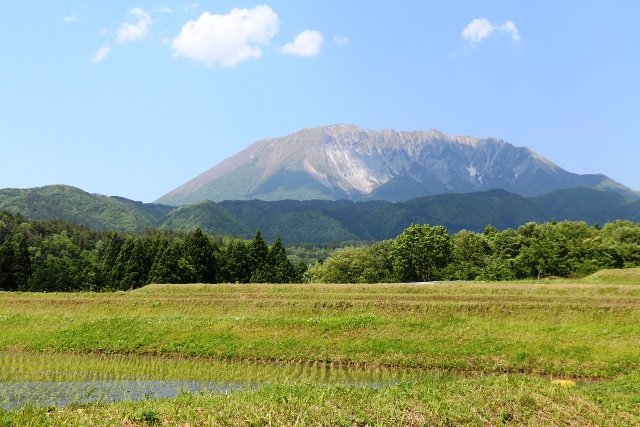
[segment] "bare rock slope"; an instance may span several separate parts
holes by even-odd
[[[498,188],[526,196],[535,196],[566,188],[588,187],[615,191],[627,197],[637,198],[639,194],[601,174],[580,175],[569,172],[525,147],[518,147],[498,139],[447,135],[435,130],[406,132],[394,130],[372,131],[349,125],[334,125],[298,131],[284,137],[261,140],[203,173],[157,200],[158,204],[181,205],[206,200],[284,200],[338,199],[402,201],[417,197],[443,193],[480,191]]]

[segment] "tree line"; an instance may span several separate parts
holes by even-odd
[[[252,241],[236,240],[207,235],[198,228],[191,232],[183,233],[150,229],[135,235],[97,231],[63,221],[30,221],[22,216],[0,211],[0,290],[13,291],[79,291],[130,290],[152,283],[212,283],[225,282],[284,283],[301,282],[305,265],[295,265],[288,259],[284,245],[279,237],[269,246],[258,230]]]
[[[539,224],[531,222],[514,229],[499,231],[489,225],[480,233],[464,230],[450,235],[444,227],[416,224],[409,227],[393,240],[387,240],[368,245],[347,247],[336,250],[325,260],[310,267],[305,274],[304,281],[313,282],[339,283],[407,282],[442,280],[505,280],[584,276],[604,268],[619,268],[640,266],[640,225],[629,221],[612,221],[601,227],[575,221],[553,222]]]
[[[106,291],[135,289],[150,283],[280,283],[321,282],[344,283],[405,282],[443,280],[508,280],[534,278],[584,276],[600,269],[640,266],[640,225],[629,221],[613,221],[601,227],[575,221],[528,223],[516,229],[498,230],[488,225],[481,233],[464,230],[450,235],[444,227],[424,224],[413,224],[394,239],[333,250],[329,255],[325,248],[307,253],[324,254],[325,260],[310,264],[299,256],[288,257],[283,242],[278,238],[269,246],[258,230],[250,241],[207,235],[198,228],[190,232],[183,232],[149,229],[137,234],[128,234],[98,231],[63,221],[32,221],[20,215],[0,211],[0,291]],[[299,255],[306,253],[298,248]]]

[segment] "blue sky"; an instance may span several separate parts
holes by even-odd
[[[355,124],[369,129],[437,129],[446,133],[500,138],[519,146],[527,146],[574,173],[603,173],[633,188],[640,190],[640,32],[637,27],[640,5],[638,1],[394,1],[301,0],[257,2],[210,0],[165,1],[161,0],[123,1],[21,0],[2,3],[0,13],[0,188],[68,184],[92,192],[150,202],[261,138],[284,135],[303,128],[339,123]]]

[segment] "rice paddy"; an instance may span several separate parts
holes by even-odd
[[[640,288],[633,278],[613,279],[519,283],[460,283],[373,285],[153,285],[133,291],[108,294],[79,293],[67,294],[0,293],[0,425],[458,425],[517,424],[536,425],[640,425]]]

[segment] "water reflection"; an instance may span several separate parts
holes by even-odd
[[[36,381],[17,383],[1,384],[0,400],[2,409],[11,410],[26,406],[54,406],[59,407],[71,404],[81,404],[93,402],[105,402],[137,400],[156,398],[170,398],[175,397],[182,392],[205,392],[222,393],[255,387],[255,384],[243,382],[230,383],[191,381],[158,381],[136,380],[115,380],[103,381],[45,382]]]
[[[400,382],[415,381],[424,375],[424,371],[383,368],[366,368],[349,366],[311,363],[266,363],[230,362],[215,360],[176,360],[158,357],[67,355],[46,355],[40,354],[4,355],[0,353],[0,409],[11,410],[26,406],[61,406],[94,402],[106,402],[136,400],[151,398],[172,398],[183,392],[197,393],[202,392],[226,393],[260,387],[261,385],[285,383],[379,387]]]

